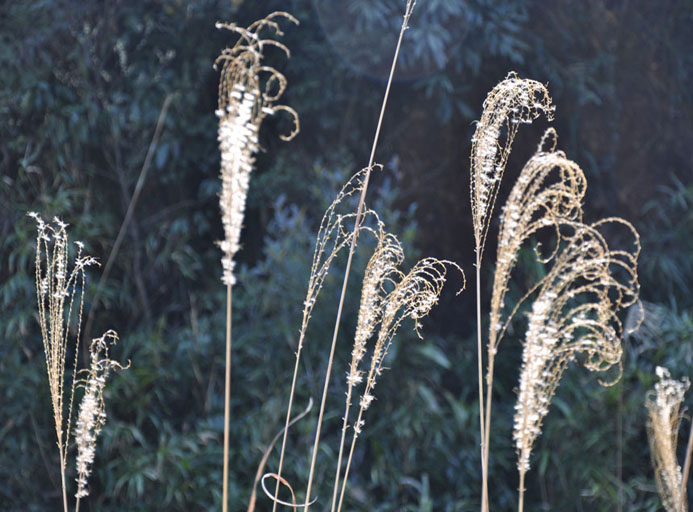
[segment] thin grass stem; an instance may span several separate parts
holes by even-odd
[[[685,512],[685,505],[687,502],[687,484],[690,472],[691,464],[691,459],[693,455],[693,422],[692,420],[689,435],[687,447],[685,460],[683,468],[681,488],[682,503],[681,512]]]
[[[65,476],[65,464],[63,463],[64,457],[63,455],[64,451],[62,447],[60,447],[59,450],[61,461],[61,476],[62,492],[64,512],[68,512],[67,496]]]
[[[488,473],[486,467],[486,433],[484,415],[483,376],[482,345],[481,322],[480,275],[480,248],[477,246],[475,267],[476,265],[476,302],[477,324],[477,348],[479,408],[481,463],[482,465],[482,512],[487,512],[488,508],[488,498],[487,483]]]
[[[340,442],[340,446],[338,455],[337,468],[335,479],[331,512],[335,511],[341,471],[341,466],[343,455],[346,433],[348,426],[348,417],[351,404],[352,391],[353,385],[350,383],[348,387],[343,421],[342,432]],[[340,504],[341,506],[341,499]]]
[[[228,508],[228,476],[229,440],[230,418],[230,399],[231,377],[232,321],[232,285],[228,281],[227,286],[226,330],[225,378],[224,409],[224,415],[223,474],[223,497],[222,508],[223,512],[227,512]]]

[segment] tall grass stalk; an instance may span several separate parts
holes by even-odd
[[[639,236],[631,224],[619,218],[608,218],[589,225],[580,222],[566,223],[573,232],[565,238],[566,244],[558,250],[552,268],[539,283],[536,298],[532,306],[524,343],[517,403],[515,409],[513,436],[518,457],[517,465],[520,479],[518,512],[523,512],[526,473],[530,467],[530,457],[533,444],[539,435],[553,395],[568,364],[580,356],[583,365],[590,371],[604,371],[615,366],[621,368],[623,326],[617,315],[622,310],[638,303],[639,289],[637,274],[637,260],[640,249]],[[611,249],[602,233],[623,227],[632,239],[632,246],[624,249]]]
[[[234,270],[234,256],[240,248],[240,239],[250,175],[254,167],[255,155],[259,148],[258,135],[261,122],[266,116],[282,110],[288,112],[294,120],[294,128],[290,134],[279,136],[284,140],[291,140],[299,131],[298,116],[294,110],[284,105],[274,105],[284,92],[287,82],[284,76],[274,68],[262,65],[264,46],[271,46],[281,49],[289,58],[290,52],[286,46],[272,39],[263,39],[258,34],[265,29],[271,29],[277,37],[283,34],[274,18],[282,18],[298,24],[293,16],[285,12],[275,12],[245,28],[239,27],[234,24],[217,23],[217,28],[225,28],[241,36],[234,47],[225,49],[215,62],[215,67],[222,63],[218,100],[219,133],[222,188],[220,203],[225,238],[220,244],[222,250],[223,282],[227,285],[224,408],[223,475],[222,510],[228,511],[228,472],[232,347],[232,287],[235,283]]]
[[[83,244],[76,242],[77,252],[72,270],[68,268],[69,241],[66,229],[67,225],[56,217],[51,224],[45,222],[35,212],[29,212],[37,225],[36,256],[36,287],[38,312],[45,355],[53,416],[60,462],[61,481],[64,512],[68,510],[66,482],[65,476],[75,387],[77,382],[77,370],[84,298],[85,268],[98,263],[94,258],[82,255]],[[70,348],[68,347],[71,327],[76,328],[73,370],[67,405],[67,417],[65,409],[65,370]],[[78,304],[73,309],[76,295]]]
[[[483,346],[481,330],[481,266],[488,229],[495,202],[512,144],[520,123],[530,123],[542,112],[550,118],[553,111],[551,100],[545,87],[536,81],[520,79],[515,73],[510,73],[505,80],[493,88],[484,102],[484,109],[472,139],[472,149],[470,159],[470,189],[475,243],[477,343],[477,357],[480,439],[480,445],[482,472],[482,512],[488,512],[488,449],[490,433],[490,417],[489,404],[484,403],[483,366]],[[492,380],[487,377],[487,394],[490,395],[492,390]],[[489,349],[489,363],[492,355]]]
[[[404,16],[389,75],[368,163],[365,181],[361,194],[354,224],[354,234],[351,241],[335,323],[323,389],[320,408],[313,447],[304,508],[305,512],[308,512],[318,450],[327,394],[338,333],[353,255],[360,225],[361,216],[363,211],[370,173],[373,164],[381,127],[393,78],[404,33],[408,27],[409,21],[417,0],[407,0]]]
[[[365,355],[367,350],[366,344],[372,335],[380,319],[381,313],[381,304],[385,290],[384,285],[397,271],[397,267],[404,261],[404,255],[401,245],[395,236],[387,233],[379,225],[377,246],[366,267],[358,316],[351,361],[347,379],[347,390],[341,437],[340,441],[331,510],[334,512],[337,502],[344,446],[348,423],[353,388],[361,382],[363,378],[362,372],[359,368],[359,364]]]

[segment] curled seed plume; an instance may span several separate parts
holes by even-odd
[[[561,225],[582,220],[581,203],[586,190],[586,180],[583,172],[576,163],[566,158],[563,152],[555,151],[556,131],[550,127],[546,132],[537,152],[525,165],[512,189],[500,218],[499,238],[490,313],[489,344],[489,354],[495,354],[501,337],[510,318],[503,325],[501,317],[512,271],[515,266],[520,248],[527,239],[542,228],[553,228],[557,240],[554,250],[547,256],[543,256],[537,251],[538,260],[545,264],[555,256],[561,241]],[[554,147],[548,152],[543,152],[542,147],[549,136],[554,139]]]
[[[271,29],[277,37],[283,35],[275,19],[284,18],[298,25],[297,19],[285,12],[274,12],[263,19],[255,22],[245,29],[234,24],[217,23],[217,28],[225,28],[239,35],[239,39],[233,47],[224,49],[215,62],[215,68],[221,63],[218,106],[216,114],[219,118],[218,139],[220,143],[222,192],[220,198],[225,238],[219,245],[224,253],[222,260],[224,284],[235,284],[233,259],[240,247],[240,234],[243,222],[249,180],[259,146],[258,135],[261,122],[268,115],[281,111],[287,112],[293,119],[294,127],[288,135],[279,135],[282,140],[291,140],[299,131],[298,114],[288,106],[275,104],[284,92],[287,82],[283,74],[271,67],[262,65],[264,47],[271,46],[278,48],[289,57],[290,53],[285,45],[272,39],[264,39],[260,35],[263,29]]]
[[[463,284],[458,294],[464,289],[464,273],[455,262],[433,258],[423,258],[406,274],[398,270],[391,270],[386,279],[394,287],[380,302],[378,314],[380,318],[378,331],[371,357],[370,367],[366,376],[365,388],[360,397],[358,417],[353,425],[353,435],[341,490],[339,504],[337,511],[341,509],[356,441],[365,426],[364,414],[375,398],[373,390],[384,368],[383,363],[398,329],[406,318],[414,319],[414,330],[420,338],[421,319],[429,314],[432,308],[437,302],[446,279],[448,267],[459,270],[463,279]]]
[[[680,381],[672,379],[668,370],[662,367],[657,367],[656,372],[660,380],[647,396],[645,404],[648,410],[648,417],[647,430],[657,487],[663,504],[667,512],[687,512],[688,507],[682,480],[682,470],[677,460],[676,453],[678,442],[678,431],[682,417],[681,406],[686,392],[690,386],[690,380],[685,377]]]
[[[66,229],[67,225],[56,217],[51,223],[46,223],[37,213],[31,212],[27,214],[35,220],[37,227],[36,256],[36,286],[38,313],[46,362],[52,409],[61,463],[61,471],[65,470],[76,379],[76,371],[85,285],[84,268],[97,263],[94,258],[82,255],[83,246],[82,242],[74,242],[77,249],[73,267],[69,269],[69,241]],[[76,330],[74,345],[74,369],[66,418],[65,413],[65,370],[68,353],[69,334],[71,328]]]
[[[464,274],[461,268],[454,262],[432,258],[424,258],[417,263],[407,275],[399,271],[396,277],[392,279],[395,288],[386,296],[382,302],[380,313],[381,318],[378,334],[371,358],[371,365],[367,375],[365,391],[361,396],[360,403],[363,410],[367,409],[373,400],[372,391],[383,369],[383,362],[396,333],[402,323],[407,318],[414,319],[414,331],[422,339],[420,319],[428,315],[433,307],[437,302],[446,279],[448,265],[455,268]],[[355,433],[359,432],[364,422],[356,422]]]
[[[91,472],[95,453],[96,440],[104,425],[107,417],[103,395],[103,390],[112,369],[125,369],[117,362],[108,358],[109,344],[115,344],[118,338],[117,332],[110,330],[100,337],[93,340],[90,347],[90,368],[85,370],[86,376],[81,383],[85,389],[85,393],[80,404],[75,430],[75,437],[78,451],[76,459],[77,477],[77,491],[75,495],[78,499],[87,496],[89,492],[87,486],[88,478]]]
[[[529,316],[529,322],[523,348],[523,358],[514,421],[513,436],[517,452],[521,494],[524,489],[524,475],[529,468],[529,460],[532,447],[541,430],[542,422],[563,372],[569,362],[580,356],[583,365],[591,371],[603,371],[620,363],[622,353],[621,340],[623,329],[617,313],[638,302],[637,259],[640,248],[639,235],[628,222],[617,218],[608,218],[591,225],[576,222],[570,225],[574,232],[567,240],[567,245],[556,255],[554,265],[538,287],[537,296]],[[610,249],[601,231],[604,227],[626,227],[634,245],[628,250]]]
[[[500,184],[514,138],[521,123],[530,123],[543,112],[551,120],[554,111],[548,91],[544,85],[534,80],[520,78],[512,71],[505,79],[491,90],[483,104],[484,109],[472,139],[470,192],[476,247],[480,263],[491,215]]]

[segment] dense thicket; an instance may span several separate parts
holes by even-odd
[[[113,326],[122,336],[112,355],[133,361],[130,369],[113,377],[105,392],[109,419],[98,448],[88,510],[217,510],[221,499],[221,461],[224,299],[219,250],[213,243],[222,237],[217,198],[219,189],[215,110],[217,86],[212,60],[234,38],[213,28],[217,20],[246,24],[276,9],[290,10],[302,24],[287,27],[283,42],[292,49],[288,63],[279,52],[267,57],[290,81],[284,100],[301,115],[302,133],[288,145],[277,140],[285,121],[268,119],[261,130],[262,152],[251,184],[235,302],[231,482],[232,510],[243,509],[261,451],[281,425],[315,233],[320,216],[348,175],[365,166],[404,5],[376,0],[292,2],[35,0],[0,3],[0,390],[0,507],[4,510],[55,510],[60,499],[58,466],[35,303],[33,268],[35,226],[24,214],[30,210],[61,217],[94,257],[107,262],[139,176],[146,170],[144,187],[97,304],[92,303],[101,271],[90,269],[85,311],[95,304],[91,336]],[[555,101],[559,146],[586,171],[586,220],[615,214],[632,221],[643,237],[640,284],[649,315],[643,330],[627,340],[623,380],[613,388],[602,388],[582,372],[568,370],[538,442],[526,500],[531,510],[650,510],[658,508],[645,431],[645,391],[653,386],[655,365],[668,365],[675,377],[688,374],[693,366],[693,175],[690,153],[693,142],[693,6],[688,2],[419,0],[405,42],[376,160],[387,165],[376,177],[369,201],[404,243],[411,264],[419,254],[454,260],[472,272],[473,240],[468,194],[470,138],[485,95],[509,71],[547,83]],[[473,289],[454,298],[453,282],[424,326],[425,341],[403,336],[395,344],[354,463],[348,500],[353,510],[477,510],[480,476],[476,395]],[[517,486],[511,428],[520,350],[509,338],[498,358],[490,496],[495,510],[512,510]],[[315,313],[307,346],[307,369],[300,377],[299,402],[318,396],[340,283],[335,272]],[[302,486],[308,463],[312,421],[295,426],[287,474]],[[500,197],[504,199],[517,172],[535,148],[546,123],[520,130]],[[318,476],[333,466],[343,395],[333,392]],[[527,250],[508,298],[518,297],[539,271]],[[360,293],[355,285],[349,294],[342,339],[352,336]],[[149,167],[144,162],[166,97],[173,96]],[[343,379],[349,349],[345,343],[339,349],[335,379]],[[316,493],[327,501],[330,477]],[[521,318],[511,336],[520,337],[524,326]]]

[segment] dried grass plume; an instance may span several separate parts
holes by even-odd
[[[647,430],[657,487],[663,504],[667,512],[687,512],[688,508],[682,474],[682,469],[678,462],[676,452],[678,444],[678,432],[682,417],[681,405],[684,399],[684,395],[690,386],[690,380],[686,377],[679,381],[671,378],[669,371],[662,367],[657,367],[656,372],[660,380],[648,395],[646,401],[648,416]]]

